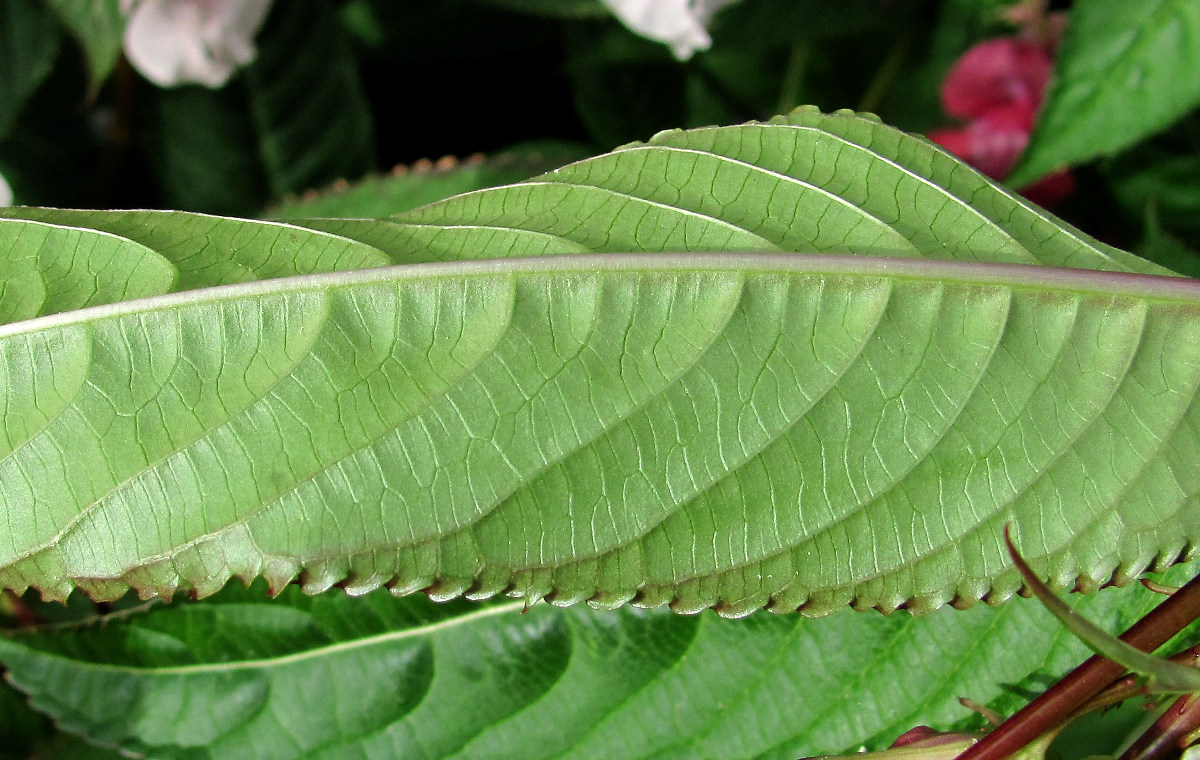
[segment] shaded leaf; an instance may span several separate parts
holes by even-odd
[[[535,606],[522,616],[520,603],[483,607],[467,603],[433,604],[420,597],[395,599],[380,591],[357,599],[340,594],[306,597],[293,587],[271,601],[261,591],[230,587],[204,603],[163,605],[95,627],[61,628],[51,633],[0,641],[0,653],[12,669],[12,678],[65,727],[161,758],[276,758],[364,756],[583,758],[606,757],[735,757],[792,760],[800,755],[882,747],[913,723],[972,726],[970,714],[953,700],[962,693],[1007,712],[1049,674],[1061,673],[1087,655],[1034,600],[1014,600],[1000,609],[946,610],[922,618],[862,616],[847,610],[819,621],[795,616],[755,616],[739,621],[720,620],[709,613],[691,618],[628,608],[609,614]],[[1157,598],[1141,589],[1109,590],[1077,601],[1087,615],[1115,628],[1127,625],[1155,604]],[[231,715],[210,743],[213,714]]]
[[[478,0],[481,4],[516,12],[527,13],[556,18],[582,18],[611,16],[611,11],[599,0]]]
[[[47,0],[50,6],[83,47],[88,61],[91,88],[94,93],[110,74],[121,52],[125,20],[120,7],[120,0]]]
[[[568,143],[546,141],[524,144],[488,157],[474,156],[460,160],[451,158],[395,167],[389,176],[372,177],[345,187],[334,187],[322,193],[313,193],[270,210],[270,217],[277,219],[302,219],[306,217],[382,217],[399,213],[458,194],[523,180],[588,155],[581,147]]]
[[[1058,168],[1113,154],[1162,129],[1200,103],[1200,6],[1192,0],[1148,0],[1132,3],[1121,0],[1092,0],[1074,6],[1045,104],[1027,148],[1009,180],[1015,186],[1027,185]]]
[[[151,136],[152,150],[150,157],[164,196],[172,208],[209,213],[252,215],[262,209],[269,195],[267,176],[260,157],[260,136],[246,111],[243,93],[236,87],[213,90],[196,84],[155,90],[150,94]]]
[[[24,760],[30,756],[35,746],[52,732],[51,721],[28,707],[26,698],[6,683],[0,683],[0,760]]]
[[[26,101],[50,72],[58,51],[60,36],[55,18],[42,3],[25,0],[0,0],[0,37],[5,43],[0,44],[0,137],[6,136],[12,128]]]
[[[275,5],[259,38],[258,56],[244,72],[251,113],[258,130],[262,153],[272,193],[276,198],[341,179],[355,178],[374,167],[374,140],[371,114],[353,57],[329,0],[295,0]]]

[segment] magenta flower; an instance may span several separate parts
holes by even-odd
[[[999,38],[976,44],[957,61],[943,82],[941,97],[945,112],[966,122],[962,127],[938,129],[929,133],[928,137],[990,177],[1001,180],[1007,177],[1028,141],[1053,67],[1053,61],[1044,46],[1014,38]],[[1074,178],[1064,170],[1048,177],[1020,192],[1043,206],[1060,200],[1074,189]]]

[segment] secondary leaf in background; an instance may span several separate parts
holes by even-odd
[[[150,159],[161,189],[171,208],[209,213],[253,215],[263,207],[269,196],[268,181],[261,162],[259,134],[245,107],[245,91],[236,85],[217,90],[192,85],[156,90],[149,94]]]
[[[120,54],[125,21],[120,6],[120,0],[48,0],[49,5],[83,47],[87,58],[92,92],[97,92],[111,72]]]
[[[28,707],[25,695],[19,693],[8,684],[0,681],[0,760],[25,760],[30,757],[36,744],[46,739],[53,731],[49,719]]]
[[[612,12],[599,0],[478,0],[481,4],[494,6],[501,9],[557,18],[603,18],[612,16]]]
[[[1119,151],[1159,131],[1200,103],[1200,5],[1192,0],[1090,0],[1073,6],[1068,30],[1059,51],[1054,80],[1028,146],[1010,180],[1013,186],[1027,185],[1055,169]]]
[[[58,52],[60,37],[57,21],[43,3],[26,0],[0,0],[0,137],[6,136],[12,128],[26,101],[50,72]]]
[[[272,195],[277,198],[342,179],[354,179],[374,167],[374,141],[370,108],[358,76],[357,67],[329,0],[290,0],[276,5],[258,39],[258,57],[244,72],[252,117],[257,127]]]
[[[978,721],[954,700],[962,694],[1006,713],[1023,700],[1022,694],[1081,661],[1087,650],[1033,600],[1015,600],[1002,607],[883,618],[845,611],[824,619],[761,615],[737,621],[628,609],[610,613],[536,606],[521,615],[522,605],[434,604],[421,597],[395,599],[380,591],[357,599],[341,594],[306,597],[293,587],[272,601],[259,585],[250,590],[231,586],[206,602],[162,605],[99,625],[0,639],[0,654],[11,669],[10,678],[63,727],[159,758],[327,758],[344,756],[450,758],[734,757],[791,760],[798,756],[884,746],[914,723],[964,727]],[[1110,628],[1124,628],[1159,600],[1144,589],[1108,590],[1077,600],[1077,609]],[[1195,565],[1173,570],[1171,579],[1195,573]]]
[[[1200,117],[1193,116],[1184,119],[1174,128],[1119,155],[1104,165],[1105,177],[1116,199],[1131,219],[1144,222],[1149,209],[1153,209],[1155,225],[1160,225],[1163,231],[1175,236],[1192,248],[1200,248]]]
[[[1177,237],[1162,229],[1158,219],[1157,204],[1154,200],[1147,204],[1144,237],[1136,252],[1150,260],[1191,277],[1200,277],[1200,253],[1190,247]]]
[[[435,162],[427,160],[408,166],[396,166],[388,176],[372,177],[345,187],[336,186],[320,193],[313,191],[269,211],[269,216],[276,219],[303,219],[307,217],[378,218],[399,213],[458,194],[520,181],[590,155],[582,146],[561,142],[541,141],[516,146],[488,157],[474,156],[463,159],[445,158]]]

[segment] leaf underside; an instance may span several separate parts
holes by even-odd
[[[265,576],[276,590],[296,578],[312,593],[336,584],[361,594],[385,584],[400,594],[424,590],[436,598],[499,594],[607,607],[629,602],[740,615],[762,607],[820,614],[845,606],[918,609],[1004,599],[1020,587],[999,535],[1008,522],[1054,585],[1090,588],[1186,557],[1199,537],[1196,388],[1200,381],[1200,297],[1188,280],[1141,276],[1166,271],[1098,243],[1005,193],[939,150],[869,119],[804,109],[770,123],[675,132],[511,186],[471,193],[384,220],[314,220],[285,224],[162,212],[4,211],[0,234],[11,253],[0,272],[0,456],[0,584],[63,597],[76,585],[98,596],[217,590],[230,575]],[[1069,274],[1042,264],[1140,274]]]

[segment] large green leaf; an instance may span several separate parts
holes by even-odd
[[[382,265],[579,252],[777,250],[1044,264],[1117,271],[1165,274],[1168,270],[1098,242],[1004,191],[930,144],[867,118],[802,109],[768,123],[661,133],[646,144],[632,144],[607,155],[576,163],[527,182],[472,193],[383,220],[312,219],[279,223],[166,212],[107,212],[20,208],[0,209],[0,215],[74,229],[81,238],[75,245],[10,249],[28,278],[40,276],[61,290],[77,277],[89,283],[92,273],[107,268],[114,235],[126,240],[123,267],[157,254],[179,273],[174,281],[153,286],[157,292]],[[128,296],[96,288],[88,304],[108,303]],[[0,305],[0,313],[43,314],[58,310],[51,305],[24,312]]]
[[[1016,587],[996,531],[1011,520],[1058,584],[1123,580],[1154,562],[1171,562],[1196,539],[1193,404],[1196,380],[1194,285],[1185,280],[1055,272],[1037,263],[1162,272],[1133,256],[1101,246],[995,187],[938,150],[868,119],[803,111],[771,123],[670,133],[514,186],[472,193],[383,221],[327,220],[295,225],[167,213],[8,210],[12,275],[0,298],[10,324],[0,334],[6,385],[2,507],[12,529],[0,537],[0,582],[64,594],[76,583],[107,597],[126,587],[166,593],[181,583],[211,593],[231,574],[266,575],[277,587],[299,574],[311,591],[337,584],[481,596],[503,591],[611,606],[629,599],[741,614],[760,606],[823,612],[848,603],[885,609],[1004,598]],[[742,249],[890,254],[890,258],[775,254],[528,257],[596,251]],[[263,281],[394,263],[404,268]],[[174,296],[171,291],[232,283],[239,287]],[[152,295],[95,312],[67,310]],[[1028,263],[996,268],[973,260]]]
[[[1119,151],[1160,130],[1200,103],[1200,5],[1192,0],[1092,0],[1074,5],[1066,37],[1058,54],[1055,77],[1029,145],[1010,180],[1014,186],[1023,186],[1058,168]]]
[[[6,421],[0,507],[10,526],[0,537],[0,584],[65,594],[74,583],[109,597],[127,587],[167,594],[180,583],[210,594],[231,575],[265,575],[276,588],[298,576],[312,592],[339,582],[361,592],[387,582],[398,594],[427,589],[439,597],[501,593],[610,606],[630,600],[743,614],[759,607],[820,613],[845,605],[922,608],[1006,597],[1020,584],[995,536],[1010,521],[1058,584],[1122,581],[1156,561],[1172,562],[1199,537],[1194,397],[1200,378],[1200,287],[1181,279],[1065,273],[1034,266],[770,254],[628,255],[433,264],[286,279],[149,299],[12,324],[0,331]]]
[[[1016,600],[1000,608],[883,618],[844,611],[824,619],[762,615],[736,621],[625,609],[604,615],[581,608],[560,611],[539,604],[521,615],[522,605],[433,604],[422,598],[391,599],[387,594],[305,596],[293,587],[275,600],[234,586],[199,604],[158,605],[145,614],[119,614],[102,626],[71,627],[0,641],[11,679],[63,727],[102,743],[159,758],[317,758],[350,757],[694,758],[698,757],[794,759],[798,756],[884,746],[913,724],[962,725],[971,715],[954,700],[963,695],[1007,713],[1048,674],[1060,673],[1082,660],[1087,651],[1033,600]],[[1124,593],[1111,590],[1079,600],[1078,609],[1113,630],[1128,625],[1158,601],[1148,591]]]

